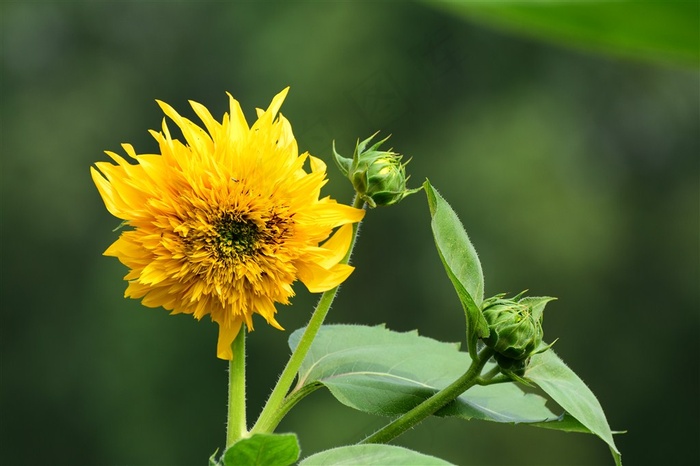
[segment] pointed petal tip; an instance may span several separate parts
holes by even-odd
[[[155,101],[160,108],[161,108],[165,113],[166,109],[170,109],[172,108],[169,104],[164,101],[157,99],[155,99]]]
[[[284,88],[274,96],[272,100],[273,102],[278,99],[284,100],[288,94],[290,89],[290,86],[287,86]]]
[[[277,114],[289,91],[290,87],[288,86],[276,95],[272,100],[267,110],[269,112],[273,115]]]

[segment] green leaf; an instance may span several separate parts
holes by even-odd
[[[343,325],[325,325],[320,330],[299,370],[299,382],[295,390],[310,384],[320,383],[327,387],[334,397],[347,406],[368,413],[387,416],[395,416],[408,411],[461,376],[471,364],[469,354],[459,351],[458,345],[441,342],[419,335],[415,332],[401,333],[391,331],[381,326],[374,327]],[[559,419],[545,405],[546,399],[536,394],[526,393],[513,382],[484,386],[474,386],[435,414],[442,416],[455,416],[465,419],[478,419],[506,423],[530,423]],[[290,345],[294,350],[302,334],[303,328],[290,335]],[[486,371],[495,366],[488,364]]]
[[[226,450],[223,456],[223,466],[238,466],[242,465],[251,466],[265,466],[273,464],[277,466],[287,466],[293,464],[298,460],[300,454],[300,450],[296,434],[255,434],[248,438],[241,439]]]
[[[427,179],[424,185],[427,196],[432,219],[431,226],[437,249],[446,271],[456,290],[465,311],[467,324],[467,347],[472,358],[476,358],[476,347],[478,339],[489,335],[488,325],[480,309],[484,294],[484,278],[480,262],[475,249],[456,214],[450,206],[432,186]]]
[[[691,65],[700,64],[700,53],[698,55],[700,27],[698,20],[700,5],[697,1],[629,1],[593,2],[589,1],[545,2],[440,2],[426,0],[427,3],[473,21],[532,36],[562,45],[568,45],[604,53],[648,60],[659,60]]]
[[[607,443],[612,451],[617,464],[621,464],[621,456],[614,442],[612,433],[602,408],[596,397],[580,378],[550,349],[542,353],[533,356],[525,376],[529,380],[537,385],[573,417],[589,430]]]
[[[420,453],[398,446],[378,444],[368,444],[364,445],[358,445],[346,446],[324,451],[313,455],[301,461],[298,466],[313,466],[318,465],[329,466],[352,465],[375,466],[442,466],[451,464],[441,459]]]

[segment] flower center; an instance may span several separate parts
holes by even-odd
[[[217,255],[221,259],[230,259],[239,257],[252,255],[255,251],[261,237],[261,233],[256,223],[252,221],[244,219],[236,218],[230,214],[225,214],[213,225],[217,235],[214,239],[214,249]]]

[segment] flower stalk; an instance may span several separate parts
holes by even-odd
[[[298,371],[326,317],[339,288],[337,286],[323,293],[307,325],[298,345],[293,352],[263,409],[257,421],[251,430],[251,434],[260,433],[272,433],[289,409],[285,409],[287,395],[297,375]],[[359,222],[354,224],[351,243],[347,253],[341,263],[348,264],[356,241],[359,226]],[[353,207],[361,209],[364,205],[364,201],[359,196],[355,196]]]
[[[245,328],[242,328],[235,339],[232,344],[233,359],[229,361],[229,386],[228,403],[227,424],[226,447],[227,448],[240,439],[247,435],[246,408],[246,395],[245,391],[246,385],[245,360]]]

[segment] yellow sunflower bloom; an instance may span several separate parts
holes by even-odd
[[[362,219],[365,211],[338,203],[328,197],[319,198],[321,188],[326,182],[326,164],[305,152],[300,155],[289,122],[278,113],[289,88],[276,95],[267,110],[257,109],[258,120],[249,128],[238,102],[229,95],[230,109],[219,124],[202,104],[189,102],[205,128],[183,117],[167,104],[158,102],[166,115],[180,127],[185,143],[173,138],[164,119],[161,132],[150,131],[159,144],[160,154],[137,154],[130,144],[122,144],[123,149],[137,164],[131,164],[114,152],[106,152],[116,163],[98,162],[91,169],[92,177],[109,212],[130,226],[103,254],[116,257],[128,267],[126,297],[141,299],[146,307],[162,307],[175,313],[188,313],[199,319],[208,314],[219,326],[217,357],[228,360],[232,359],[231,344],[244,323],[253,330],[253,313],[261,314],[271,326],[283,329],[275,319],[275,303],[288,304],[293,293],[292,284],[297,278],[312,292],[324,292],[342,283],[354,268],[341,262],[351,244],[352,224]],[[308,158],[310,173],[303,168]]]

